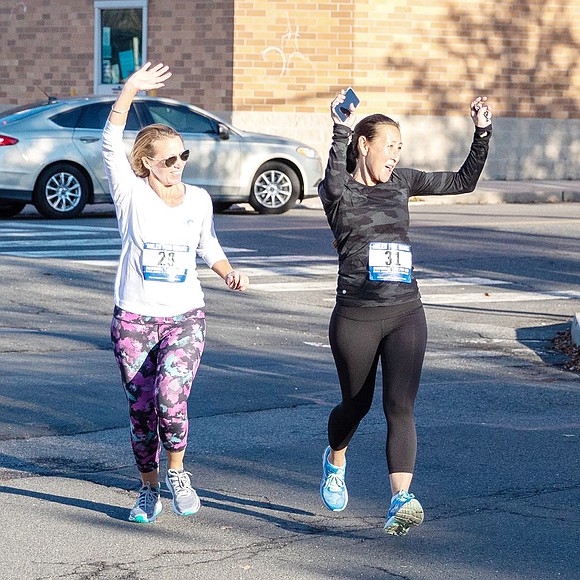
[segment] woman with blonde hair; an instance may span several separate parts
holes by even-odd
[[[183,468],[189,427],[187,406],[192,384],[199,366],[205,343],[204,296],[196,270],[196,257],[200,257],[233,290],[245,290],[249,283],[247,276],[232,268],[214,232],[212,202],[206,190],[182,183],[182,173],[189,156],[179,133],[169,126],[157,124],[146,127],[139,132],[128,160],[124,149],[123,132],[129,110],[138,92],[161,88],[171,75],[167,66],[147,63],[128,79],[112,108],[103,133],[103,156],[111,193],[115,206],[122,245],[114,292],[115,305],[111,328],[114,351],[129,404],[131,442],[141,480],[139,496],[129,515],[131,522],[152,523],[162,510],[159,479],[160,447],[165,448],[167,459],[166,484],[172,495],[172,509],[180,516],[194,515],[200,509],[200,500],[191,484],[190,473]]]

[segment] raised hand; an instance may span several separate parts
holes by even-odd
[[[151,68],[151,63],[147,62],[144,66],[133,73],[126,82],[126,84],[131,86],[137,92],[157,89],[165,86],[164,82],[172,76],[172,74],[169,70],[169,66],[159,63]]]
[[[487,101],[487,96],[478,96],[470,103],[470,115],[476,127],[484,128],[491,124],[492,112]]]
[[[151,68],[151,63],[147,62],[145,65],[133,73],[125,83],[112,108],[109,119],[113,124],[120,125],[124,125],[134,98],[140,91],[146,91],[160,88],[165,86],[164,81],[172,76],[168,66],[160,63]]]
[[[347,126],[353,129],[356,123],[356,115],[355,111],[356,107],[351,104],[349,108],[350,114],[343,122],[340,117],[336,114],[335,110],[336,106],[345,101],[345,92],[346,91],[342,90],[335,98],[331,103],[330,108],[332,121],[336,124],[342,124]]]

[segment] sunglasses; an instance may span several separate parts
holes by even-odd
[[[177,161],[178,156],[182,161],[187,161],[190,154],[190,150],[185,150],[177,156],[175,155],[169,157],[165,159],[156,159],[151,157],[147,157],[156,162],[163,162],[167,168],[172,167]]]

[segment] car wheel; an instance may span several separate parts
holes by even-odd
[[[0,218],[4,218],[11,217],[18,214],[23,210],[26,204],[24,203],[16,202],[0,201]]]
[[[34,195],[34,204],[39,213],[48,218],[70,218],[78,216],[84,208],[89,198],[89,183],[84,174],[74,166],[62,163],[51,166],[44,170],[38,180]]]
[[[291,209],[295,204],[300,191],[300,181],[295,171],[283,163],[277,162],[268,162],[259,169],[253,181],[249,201],[254,209],[263,214],[281,214]]]

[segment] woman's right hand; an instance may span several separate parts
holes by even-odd
[[[124,126],[134,98],[141,91],[146,91],[160,88],[166,85],[163,82],[172,76],[168,66],[160,63],[151,68],[151,63],[147,62],[145,65],[136,71],[129,77],[118,96],[112,108],[109,118],[110,122],[116,125]]]
[[[152,90],[164,87],[166,85],[163,83],[173,75],[169,70],[169,66],[160,63],[151,68],[151,63],[147,62],[144,66],[133,73],[126,82],[126,86],[128,86],[136,92]]]
[[[356,108],[352,103],[349,108],[350,114],[343,122],[340,117],[336,114],[335,109],[340,103],[344,102],[345,98],[345,92],[346,91],[342,90],[335,98],[331,103],[330,108],[332,121],[336,124],[342,124],[347,126],[352,129],[353,129],[356,123],[356,114],[355,110]]]

